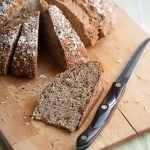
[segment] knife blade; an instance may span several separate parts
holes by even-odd
[[[2,132],[0,130],[0,150],[13,150],[12,146],[11,146],[6,138]]]
[[[81,133],[77,139],[77,144],[76,142],[77,150],[84,150],[88,148],[92,143],[95,139],[104,126],[107,124],[111,117],[114,111],[124,92],[128,81],[133,73],[140,59],[144,53],[146,49],[146,47],[150,40],[150,38],[147,38],[138,46],[131,58],[125,67],[122,71],[118,78],[113,82],[111,87],[100,105],[97,110],[93,120],[91,123],[83,133]]]

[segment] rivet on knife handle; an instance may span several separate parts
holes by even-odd
[[[110,118],[113,113],[115,108],[124,92],[126,85],[129,79],[133,73],[135,68],[137,65],[145,50],[146,46],[150,40],[150,38],[148,38],[142,42],[138,47],[134,53],[130,60],[121,73],[117,79],[112,85],[109,91],[101,104],[98,108],[94,118],[92,122],[84,132],[78,137],[77,142],[77,150],[84,150],[89,147],[89,146],[94,140],[101,130],[106,124]]]

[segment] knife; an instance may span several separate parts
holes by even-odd
[[[12,146],[11,146],[6,138],[2,132],[0,130],[0,150],[13,150]]]
[[[77,150],[85,150],[90,146],[101,130],[108,122],[112,115],[115,109],[125,90],[127,83],[134,71],[139,61],[143,54],[146,49],[146,47],[150,40],[150,38],[147,38],[138,46],[131,58],[119,76],[116,80],[112,85],[110,89],[104,99],[100,105],[97,110],[94,118],[90,125],[88,126],[86,130],[81,133],[77,139],[77,143],[76,144],[77,146]]]

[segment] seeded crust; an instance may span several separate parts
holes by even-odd
[[[39,17],[40,13],[36,11],[36,12],[31,13],[27,13],[23,15],[23,19],[24,21],[19,39],[15,50],[11,68],[13,74],[17,76],[21,76],[31,78],[35,77],[37,69],[37,65],[38,47],[38,37],[39,21]]]
[[[47,0],[49,4],[50,3],[56,5],[61,9],[66,17],[70,22],[72,26],[76,31],[85,45],[87,47],[92,46],[97,43],[98,43],[100,39],[108,35],[111,30],[114,26],[115,22],[115,16],[114,5],[112,1],[112,0],[66,0]]]
[[[0,0],[0,27],[2,27],[10,17],[22,8],[25,2],[24,0]]]
[[[46,2],[43,0],[41,0],[41,4],[44,16],[45,26],[46,32],[46,37],[48,41],[47,40],[48,48],[53,56],[64,70],[73,67],[78,64],[84,63],[88,61],[88,58],[87,51],[83,43],[80,39],[76,32],[72,27],[70,23],[65,17],[62,13],[62,12],[58,7],[54,5],[50,5],[48,6]]]
[[[32,117],[37,120],[40,120],[49,124],[55,125],[55,126],[67,129],[68,131],[72,132],[79,128],[86,118],[97,101],[103,90],[103,85],[102,78],[103,70],[100,63],[98,62],[90,62],[83,64],[79,65],[74,68],[68,70],[63,73],[58,74],[54,79],[52,83],[47,85],[42,91],[39,99],[39,103],[36,107],[33,113]]]
[[[16,21],[12,22],[12,23],[8,25],[3,28],[0,34],[0,74],[3,75],[7,74],[7,72],[8,72],[11,61],[11,60],[13,53],[15,45],[17,41],[17,37],[18,38],[21,26],[18,21]]]
[[[23,14],[27,13],[31,13],[35,11],[39,11],[40,9],[40,4],[39,0],[25,0],[25,2],[23,6],[20,11],[18,11],[15,13],[13,15],[9,20],[10,21],[14,20],[14,19],[22,17]]]

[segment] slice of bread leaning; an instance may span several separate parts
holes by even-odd
[[[114,26],[115,20],[115,16],[114,5],[112,1],[113,0],[45,0],[49,3],[53,4],[57,6],[62,10],[64,14],[78,34],[85,45],[87,47],[92,46],[98,42],[101,38],[108,35],[108,34]]]
[[[11,70],[14,75],[19,76],[31,78],[35,77],[37,69],[37,65],[38,47],[38,43],[39,25],[39,20],[40,12],[36,11],[35,12],[22,14],[24,15],[22,17],[23,23],[22,28],[18,41],[16,48],[14,52],[14,56],[12,62]]]
[[[55,126],[67,129],[68,131],[72,132],[79,128],[84,121],[87,117],[94,105],[97,101],[103,90],[103,81],[102,77],[103,73],[103,69],[100,63],[95,61],[91,61],[93,62],[88,62],[77,66],[74,68],[67,70],[63,73],[57,74],[53,81],[53,82],[45,86],[43,90],[40,95],[39,102],[34,111],[32,117],[37,120],[40,120],[49,124],[55,125]]]
[[[0,74],[3,75],[7,74],[8,71],[10,66],[14,50],[15,46],[16,45],[19,34],[21,27],[21,22],[20,22],[17,20],[12,22],[8,25],[3,27],[1,32],[0,33]]]
[[[62,12],[57,6],[53,5],[48,5],[44,0],[40,0],[43,14],[42,12],[44,18],[44,22],[45,26],[44,25],[45,33],[45,40],[49,50],[53,56],[64,70],[75,66],[78,64],[84,63],[88,61],[88,58],[87,51],[83,43],[80,39],[76,32],[72,27],[70,23],[63,14]]]

